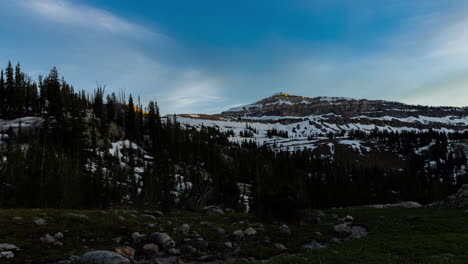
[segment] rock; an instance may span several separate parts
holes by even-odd
[[[132,232],[131,238],[132,236],[133,243],[137,244],[141,242],[146,236],[147,235],[141,234],[138,232],[134,232],[133,234]]]
[[[13,217],[12,220],[16,222],[23,220],[22,219],[22,217]]]
[[[156,245],[152,243],[150,244],[146,244],[143,246],[143,250],[147,253],[150,254],[154,254],[159,252],[159,247]]]
[[[77,263],[79,262],[81,258],[79,256],[73,255],[71,257],[70,255],[69,261],[70,259],[71,263]]]
[[[224,214],[224,211],[220,208],[216,208],[212,210],[213,213],[218,214]]]
[[[64,237],[63,233],[59,232],[57,232],[54,236],[54,237],[56,240],[60,239]]]
[[[344,223],[333,226],[335,227],[334,228],[334,231],[341,237],[347,237],[351,235],[351,228],[348,224]]]
[[[14,258],[14,253],[10,251],[2,251],[4,252],[0,252],[0,259],[4,258],[6,259],[10,259]]]
[[[358,239],[367,236],[368,232],[367,229],[361,226],[353,226],[351,229],[351,234],[350,239]]]
[[[291,231],[288,226],[283,224],[283,226],[282,224],[279,228],[279,231],[284,234],[291,235]]]
[[[130,264],[130,261],[126,258],[114,252],[108,251],[92,251],[85,253],[80,260],[80,263],[91,264]]]
[[[152,215],[148,214],[144,214],[140,216],[148,218],[155,220],[156,220],[156,217]]]
[[[156,232],[151,234],[150,239],[157,244],[162,247],[167,248],[171,248],[175,247],[176,243],[175,242],[169,235],[165,233]]]
[[[193,253],[197,252],[197,249],[189,245],[189,246],[186,247],[186,250],[191,253],[193,254]]]
[[[63,245],[64,244],[59,241],[55,241],[57,242],[54,242],[54,246],[58,247],[62,247]]]
[[[172,248],[171,248],[167,251],[169,254],[176,255],[180,255],[180,251],[181,253],[180,249]]]
[[[225,242],[224,245],[228,248],[232,248],[233,246],[232,242]]]
[[[119,236],[120,237],[116,237],[111,240],[113,241],[117,244],[120,244],[122,242],[123,238]]]
[[[118,216],[117,217],[118,221],[122,222],[126,220],[126,218],[120,215]]]
[[[52,244],[56,242],[57,241],[53,238],[55,237],[50,236],[47,232],[47,234],[40,238],[40,241],[44,244]]]
[[[232,233],[234,237],[238,239],[242,239],[244,236],[244,232],[241,230],[237,230]]]
[[[155,214],[159,216],[163,216],[165,214],[163,212],[159,211],[154,211]]]
[[[188,234],[190,230],[190,226],[188,224],[185,224],[181,225],[178,229],[179,231],[185,234]]]
[[[127,246],[125,247],[120,247],[115,249],[115,252],[123,256],[132,260],[134,259],[135,251],[133,248]]]
[[[416,202],[412,201],[406,201],[397,203],[389,204],[376,204],[363,206],[365,207],[381,209],[382,208],[417,208],[422,207],[422,205]]]
[[[12,244],[4,243],[0,243],[0,252],[7,251],[13,251],[18,250],[20,249],[16,246]]]
[[[319,210],[317,212],[317,216],[320,217],[325,217],[326,215],[323,211]]]
[[[346,239],[358,239],[367,235],[368,233],[366,228],[359,226],[352,226],[348,223],[343,223],[334,226],[334,230],[340,238]]]
[[[257,232],[254,228],[250,227],[248,228],[244,231],[245,236],[246,235],[249,236],[257,234]]]
[[[310,243],[303,246],[302,247],[303,250],[306,251],[317,249],[324,248],[328,247],[326,245],[318,242],[314,240]]]
[[[339,222],[342,223],[350,223],[354,222],[354,218],[352,216],[348,215],[346,215],[346,216],[339,219]]]
[[[279,243],[275,243],[274,245],[276,249],[283,251],[287,250],[287,249],[283,244]]]
[[[216,230],[218,233],[223,234],[225,233],[225,230],[223,228],[219,227],[217,227]]]
[[[69,213],[68,212],[64,213],[64,216],[72,218],[78,220],[87,220],[90,218],[86,215],[82,214]]]
[[[34,218],[33,221],[35,224],[40,225],[44,225],[46,224],[46,220],[41,218]]]

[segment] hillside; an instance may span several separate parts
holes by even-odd
[[[284,251],[294,254],[327,246],[323,251],[331,260],[330,251],[342,247],[335,244],[373,234],[378,239],[388,238],[379,231],[381,226],[372,215],[381,213],[364,205],[374,204],[376,208],[402,206],[421,207],[420,203],[429,207],[420,211],[381,211],[390,221],[400,223],[399,229],[407,233],[414,226],[411,221],[449,214],[454,217],[456,233],[465,230],[458,224],[466,219],[461,209],[467,210],[465,185],[468,181],[466,152],[468,136],[466,108],[434,108],[379,101],[356,100],[344,98],[309,98],[279,94],[250,105],[215,115],[196,114],[161,117],[157,103],[151,100],[146,107],[135,103],[132,96],[108,94],[99,86],[92,95],[82,91],[78,92],[52,69],[49,75],[35,82],[21,71],[18,63],[15,75],[10,62],[4,78],[0,75],[0,208],[0,224],[4,227],[0,232],[0,263],[40,263],[59,260],[72,254],[84,254],[82,262],[103,255],[123,259],[132,249],[139,260],[165,256],[164,261],[178,261],[178,254],[185,259],[201,262],[222,259],[223,253],[230,253],[235,260],[267,259]],[[450,237],[449,242],[454,245],[447,249],[455,260],[465,260],[465,254],[456,247],[462,237],[452,237],[452,229],[441,228],[439,219],[428,226],[437,226]],[[290,237],[277,234],[283,223],[290,225],[294,235]],[[316,209],[365,206],[365,210],[329,210],[324,214]],[[216,229],[204,227],[211,220],[228,232],[224,233]],[[394,261],[399,260],[400,248],[390,245]],[[271,259],[273,263],[304,258],[290,255],[285,260]],[[348,260],[357,252],[348,252],[337,260]],[[381,257],[382,253],[374,248],[370,260]],[[433,252],[426,248],[416,259],[426,261],[424,254]],[[134,231],[151,235],[140,242],[133,241],[143,235]],[[92,251],[113,249],[121,254]],[[358,216],[355,221],[344,212]],[[196,229],[187,235],[187,227]],[[152,244],[143,249],[143,241]],[[406,253],[403,259],[412,259]],[[414,234],[424,236],[425,231]],[[420,228],[426,228],[424,220]]]

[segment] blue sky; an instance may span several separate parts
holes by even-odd
[[[0,61],[3,67],[8,60],[21,62],[25,71],[34,78],[41,74],[46,75],[51,67],[56,66],[64,77],[77,88],[92,91],[98,83],[106,86],[107,93],[125,89],[127,94],[140,95],[143,104],[152,99],[157,100],[163,113],[216,113],[228,108],[252,102],[281,91],[307,96],[342,96],[360,98],[396,100],[416,104],[467,106],[468,101],[468,5],[464,1],[396,0],[333,0],[313,1],[249,0],[227,1],[211,0],[189,1],[57,0],[0,0]]]

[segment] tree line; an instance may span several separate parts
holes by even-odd
[[[245,139],[241,144],[230,143],[231,131],[223,132],[213,127],[193,128],[180,124],[175,116],[162,117],[156,101],[150,101],[145,107],[131,95],[126,96],[124,92],[107,94],[104,87],[98,86],[92,94],[76,90],[61,77],[54,67],[47,76],[34,81],[22,72],[19,63],[14,70],[9,62],[0,76],[1,119],[8,119],[35,116],[43,120],[42,125],[35,127],[22,126],[5,128],[0,139],[0,207],[36,207],[103,208],[132,204],[136,206],[154,206],[164,210],[175,208],[199,209],[211,204],[221,204],[227,207],[239,209],[245,208],[237,184],[242,183],[251,184],[251,210],[259,216],[272,217],[292,217],[302,208],[319,208],[410,200],[428,202],[440,199],[453,192],[463,183],[468,183],[466,168],[467,161],[464,152],[450,147],[449,140],[467,140],[468,133],[443,134],[434,131],[397,133],[374,131],[370,133],[355,130],[347,134],[349,138],[375,142],[401,156],[398,160],[391,158],[369,158],[347,153],[337,153],[333,156],[322,156],[309,149],[292,152],[275,151],[266,146],[259,146],[248,138],[253,129],[246,126]],[[415,153],[415,149],[432,144],[425,153]],[[117,142],[131,142],[141,148],[121,144],[116,150]],[[288,136],[282,131],[270,130],[271,135]]]

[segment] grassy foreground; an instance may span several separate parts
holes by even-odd
[[[442,263],[446,264],[453,263],[468,263],[468,214],[461,210],[437,209],[369,209],[361,208],[357,209],[349,209],[333,210],[337,213],[353,215],[359,224],[368,228],[369,233],[367,237],[334,245],[325,249],[321,249],[294,256],[276,258],[267,263],[273,264],[286,263],[407,263]]]
[[[250,215],[242,214],[207,214],[178,211],[161,216],[150,210],[112,210],[108,211],[92,210],[79,211],[55,209],[0,209],[0,243],[12,243],[22,250],[15,253],[15,257],[10,260],[0,259],[0,263],[52,263],[56,261],[68,259],[72,254],[80,256],[85,252],[98,249],[111,250],[120,245],[113,240],[119,236],[131,246],[131,234],[136,231],[145,234],[162,231],[167,233],[176,240],[178,249],[190,245],[198,249],[200,255],[222,256],[232,251],[223,244],[228,241],[235,241],[231,235],[234,230],[254,227],[259,233],[245,239],[240,243],[240,255],[263,259],[280,254],[284,255],[268,260],[271,264],[287,263],[468,263],[468,214],[461,210],[445,209],[389,209],[352,208],[346,209],[325,210],[326,216],[316,223],[299,226],[289,225],[293,235],[288,235],[278,232],[279,222],[263,223]],[[366,227],[369,231],[369,236],[357,240],[335,243],[330,240],[334,235],[333,226],[337,220],[332,214],[354,216],[355,224]],[[47,233],[53,235],[61,231],[65,237],[60,239],[62,246],[43,244],[39,238]],[[328,248],[301,253],[301,247],[313,240],[328,244]],[[185,223],[189,224],[192,231],[196,231],[196,236],[191,233],[189,235],[178,232],[177,228]],[[194,242],[183,242],[187,238],[203,237],[206,244],[189,244]],[[65,216],[64,213],[85,214],[89,219],[81,219]],[[274,247],[274,243],[281,243],[287,247],[289,251],[282,251]],[[34,222],[35,217],[46,220],[45,224],[39,225]],[[218,232],[219,228],[225,229],[225,234]]]

